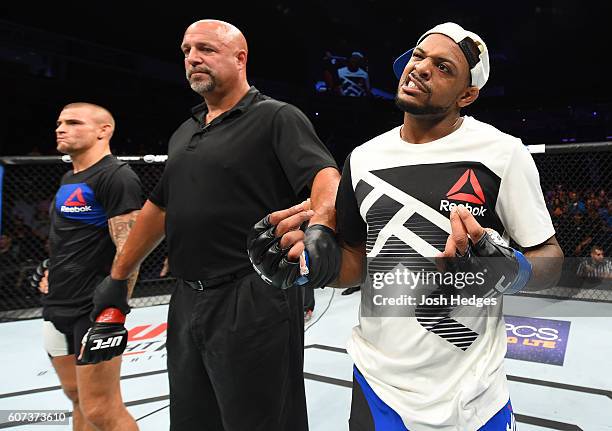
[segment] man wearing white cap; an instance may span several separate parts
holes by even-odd
[[[362,285],[359,326],[355,327],[347,349],[355,364],[352,404],[349,423],[351,431],[469,431],[507,431],[516,429],[503,362],[506,350],[506,333],[502,313],[503,295],[548,287],[557,281],[563,256],[542,195],[537,169],[523,142],[471,117],[459,115],[461,110],[476,100],[490,73],[487,47],[481,37],[451,22],[435,26],[418,40],[417,46],[396,59],[393,69],[399,80],[396,103],[404,113],[404,123],[356,148],[346,160],[336,199],[338,239],[342,249],[341,266],[310,260],[310,269],[323,267],[336,269],[335,287]],[[444,274],[444,281],[429,280],[425,274]],[[519,245],[520,251],[508,246],[509,238]],[[298,240],[293,247],[303,247]]]

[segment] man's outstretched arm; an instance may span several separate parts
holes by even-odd
[[[335,206],[336,196],[340,179],[340,175],[337,169],[332,167],[328,167],[321,170],[317,173],[313,181],[311,189],[310,204],[311,208],[314,212],[313,216],[310,220],[310,225],[320,224],[324,225],[336,231],[336,211]]]
[[[361,285],[365,278],[366,272],[366,254],[365,243],[357,246],[350,246],[344,242],[341,246],[341,251],[342,255],[340,271],[337,278],[328,286],[338,288],[347,288]]]
[[[555,236],[553,236],[544,242],[536,246],[525,249],[524,255],[532,264],[533,275],[531,280],[525,287],[524,291],[535,291],[555,286],[561,276],[561,272],[564,256],[563,252]]]

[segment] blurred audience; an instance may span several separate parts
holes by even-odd
[[[610,253],[609,249],[612,244],[612,222],[611,218],[612,204],[605,189],[594,190],[588,189],[582,191],[572,190],[566,190],[563,185],[557,184],[554,190],[545,193],[546,202],[557,231],[557,237],[567,257],[586,257],[589,249],[595,244],[601,245],[606,253]]]

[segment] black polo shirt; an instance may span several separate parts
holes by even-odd
[[[247,94],[232,108],[205,125],[207,107],[204,103],[192,109],[192,116],[180,126],[170,139],[166,166],[162,177],[149,198],[152,203],[166,209],[166,235],[168,243],[170,268],[177,277],[191,280],[212,278],[230,274],[251,266],[246,251],[246,236],[253,225],[268,213],[294,205],[308,196],[308,189],[317,172],[326,167],[337,167],[334,159],[317,136],[308,118],[297,107],[269,98],[252,86]]]

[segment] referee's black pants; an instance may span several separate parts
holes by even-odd
[[[170,396],[170,431],[308,431],[303,372],[303,310],[301,289],[295,288],[282,291],[266,284],[254,272],[237,280],[200,291],[195,290],[186,283],[179,280],[170,302],[168,321],[167,343]]]

